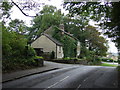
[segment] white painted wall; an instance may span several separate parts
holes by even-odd
[[[56,44],[47,37],[44,35],[41,36],[37,39],[31,44],[31,47],[36,48],[43,48],[43,52],[50,52],[54,51],[55,53],[55,58],[56,56],[56,49],[57,47],[57,58],[63,58],[64,54],[63,53],[63,47],[59,46],[57,46],[56,48]]]
[[[80,54],[80,43],[81,42],[77,41],[77,53],[76,57],[78,57]]]
[[[57,46],[57,58],[63,58],[64,56],[63,51],[63,47],[61,46]]]

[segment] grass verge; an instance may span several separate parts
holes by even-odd
[[[101,66],[106,66],[117,67],[119,65],[110,64],[106,63],[102,63]]]

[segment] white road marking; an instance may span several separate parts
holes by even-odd
[[[57,82],[52,85],[47,88],[50,88],[54,86],[60,82]]]
[[[61,80],[59,81],[63,81],[69,77],[70,76],[67,76]]]
[[[77,90],[81,87],[81,83],[77,88],[76,90]],[[83,80],[84,82],[89,78],[87,78]]]
[[[76,90],[80,88],[81,87],[81,83],[77,88]]]
[[[70,76],[66,76],[66,77],[55,83],[51,85],[45,89],[43,90],[47,90],[47,89],[52,87],[63,81],[69,77]]]
[[[82,81],[85,81],[89,78],[87,78]]]

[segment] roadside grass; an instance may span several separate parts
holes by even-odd
[[[117,67],[119,65],[110,64],[106,63],[102,63],[101,66],[106,66]]]

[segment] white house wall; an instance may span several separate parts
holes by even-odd
[[[54,51],[56,54],[56,44],[48,38],[45,36],[43,35],[41,36],[30,45],[34,48],[43,48],[43,52],[50,52]]]
[[[63,51],[63,47],[59,46],[57,46],[57,58],[63,58],[64,56]]]
[[[80,42],[78,40],[77,45],[77,58],[80,54]]]

